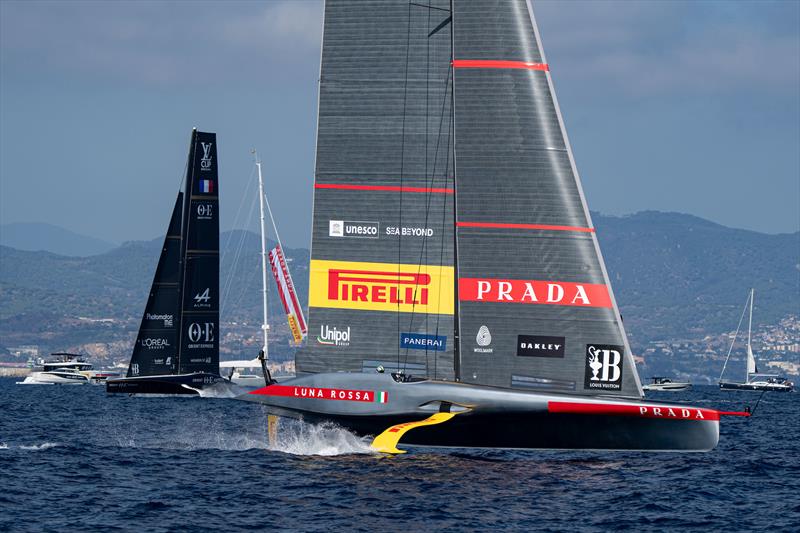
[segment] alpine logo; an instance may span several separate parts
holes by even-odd
[[[211,170],[212,166],[212,161],[211,150],[213,143],[207,143],[201,142],[202,149],[203,151],[203,155],[200,162],[202,171],[207,171]],[[210,191],[202,191],[205,192],[212,192]]]
[[[588,344],[586,348],[585,379],[584,389],[617,390],[621,390],[623,367],[624,346],[615,345]]]
[[[194,308],[202,307],[211,307],[209,302],[210,298],[210,288],[207,288],[201,293],[196,294],[193,298],[195,301]]]
[[[526,335],[518,335],[517,348],[517,356],[534,357],[540,357],[563,358],[565,353],[565,337]]]
[[[459,278],[459,300],[464,301],[475,301],[509,303],[554,305],[588,307],[611,307],[610,295],[606,286],[602,284],[577,283],[554,281]]]
[[[317,342],[322,345],[345,346],[349,346],[350,342],[351,334],[349,325],[345,330],[340,330],[335,327],[331,327],[327,325],[322,325],[320,328],[320,333],[317,338]]]
[[[367,238],[378,239],[380,232],[380,224],[376,222],[342,221],[344,220],[329,220],[329,236],[334,237],[346,237]]]
[[[490,331],[486,325],[481,325],[476,336],[476,342],[478,347],[473,349],[475,353],[493,353],[493,348],[489,348],[492,341],[492,337]]]

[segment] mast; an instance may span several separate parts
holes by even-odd
[[[754,300],[754,288],[751,288],[750,299],[749,321],[748,326],[747,356],[746,374],[746,378],[745,382],[748,383],[749,381],[751,370],[751,363],[754,368],[754,359],[751,346],[751,339],[752,319]]]
[[[262,175],[261,164],[255,149],[251,150],[254,155],[258,173],[259,193],[260,221],[261,243],[262,273],[262,287],[263,321],[262,325],[263,337],[263,345],[262,349],[265,363],[269,361],[268,346],[268,332],[269,328],[268,321],[268,314],[267,271],[266,235],[265,228],[264,197],[263,179]]]
[[[450,0],[450,45],[451,51],[450,55],[451,95],[451,123],[453,143],[452,153],[453,159],[453,238],[454,294],[454,312],[453,316],[454,332],[454,381],[461,382],[460,322],[459,315],[459,281],[457,224],[458,212],[457,208],[456,171],[455,126],[455,70],[453,66],[455,45],[454,44],[454,22],[455,16],[453,0]]]

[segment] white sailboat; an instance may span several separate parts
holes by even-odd
[[[759,373],[752,349],[751,339],[754,296],[754,289],[751,289],[742,318],[749,305],[749,312],[748,331],[746,349],[746,374],[744,382],[737,382],[722,379],[733,349],[738,333],[738,328],[731,343],[720,378],[719,385],[722,390],[774,391],[787,392],[793,391],[793,383],[776,374],[769,374]]]

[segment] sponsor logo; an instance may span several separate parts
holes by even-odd
[[[624,346],[611,345],[590,344],[586,346],[586,357],[584,389],[621,390]]]
[[[201,293],[196,294],[193,298],[195,301],[194,307],[197,308],[205,307],[210,309],[211,305],[209,302],[210,298],[210,288],[207,288]]]
[[[374,238],[375,239],[379,238],[380,226],[378,222],[345,221],[341,220],[329,220],[329,236],[334,237]]]
[[[189,361],[190,363],[201,364],[210,364],[211,362],[211,357],[207,357],[203,358],[190,358]]]
[[[151,350],[161,350],[170,347],[168,340],[163,338],[144,338],[140,339],[140,345]]]
[[[197,323],[196,322],[189,324],[187,332],[189,340],[192,344],[187,344],[187,348],[193,349],[200,348],[213,348],[215,323],[213,322]],[[203,360],[194,360],[190,359],[190,362],[206,362]]]
[[[346,346],[350,345],[351,334],[349,325],[345,330],[340,330],[335,327],[331,327],[327,325],[322,325],[320,328],[320,333],[317,338],[317,343],[325,345]]]
[[[414,265],[378,263],[346,262],[311,260],[310,306],[315,307],[422,313],[453,314],[453,268],[427,265]]]
[[[653,406],[598,403],[557,402],[552,401],[548,403],[548,411],[552,413],[600,414],[626,416],[636,416],[650,418],[666,418],[700,420],[719,420],[719,413],[708,409],[672,406]]]
[[[135,376],[139,375],[140,371],[139,364],[135,363],[130,365],[131,373],[131,375]]]
[[[611,307],[610,295],[606,286],[601,284],[593,284],[551,281],[459,278],[459,300],[464,301],[477,301],[511,303],[555,305],[587,307]]]
[[[388,394],[384,391],[358,390],[327,388],[290,386],[280,385],[271,385],[251,392],[250,394],[314,399],[341,401],[350,401],[367,402],[388,403]]]
[[[425,350],[442,351],[446,351],[446,336],[410,333],[400,333],[400,348]]]
[[[203,151],[203,155],[200,162],[202,171],[210,171],[212,166],[212,161],[211,150],[213,143],[207,143],[201,142],[202,149]],[[213,192],[211,191],[203,191],[201,188],[201,192]]]
[[[517,356],[546,357],[559,358],[563,358],[565,353],[565,337],[546,336],[518,335],[517,348]]]
[[[199,203],[196,208],[197,220],[209,220],[213,219],[213,204],[209,204]]]
[[[433,234],[433,228],[417,227],[401,227],[387,226],[384,233],[389,236],[400,236],[423,237],[431,237]]]
[[[173,327],[173,314],[156,314],[146,313],[146,319],[148,320],[163,321],[163,327]]]
[[[490,332],[487,326],[483,325],[479,328],[476,338],[477,348],[473,348],[475,353],[493,353],[493,348],[489,348],[492,341],[492,337]]]

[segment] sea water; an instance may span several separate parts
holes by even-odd
[[[689,530],[706,531],[800,531],[800,394],[765,393],[752,418],[723,418],[719,448],[707,453],[653,453],[459,450],[412,448],[403,456],[386,456],[371,452],[369,442],[332,425],[312,426],[295,422],[282,423],[277,440],[271,447],[267,436],[267,416],[260,405],[227,399],[107,396],[103,386],[17,386],[12,379],[0,379],[0,531],[205,531],[259,529],[314,531],[404,531],[505,529],[527,531]],[[713,387],[696,387],[693,391],[657,394],[656,399],[687,401],[702,407],[736,410],[755,405],[761,393],[722,392]]]

